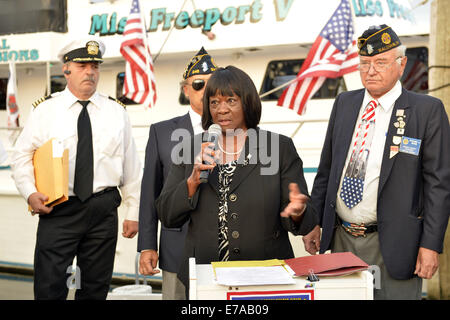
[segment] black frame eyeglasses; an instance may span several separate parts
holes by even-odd
[[[204,88],[206,83],[205,80],[201,79],[195,79],[197,80],[193,80],[192,83],[187,83],[187,85],[191,85],[194,90],[199,91]]]

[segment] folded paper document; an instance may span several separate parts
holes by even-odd
[[[218,284],[230,286],[268,285],[281,284],[293,284],[294,281],[290,272],[284,268],[285,263],[284,260],[274,259],[268,260],[255,260],[211,262],[213,269],[214,275]]]
[[[55,139],[51,139],[48,141],[35,151],[33,158],[33,162],[36,187],[38,191],[44,194],[50,199],[44,204],[51,207],[68,200],[68,149],[64,149],[61,141]]]
[[[211,262],[211,264],[213,268],[224,267],[259,267],[276,266],[280,266],[285,264],[286,263],[282,260],[275,259],[272,259],[268,260],[251,260],[233,261],[229,261]]]
[[[245,286],[268,285],[295,284],[295,282],[291,275],[287,271],[286,269],[281,266],[259,266],[255,267],[220,267],[215,270],[217,283],[221,285],[232,286]]]
[[[289,259],[285,260],[286,264],[294,271],[296,276],[307,276],[312,273],[321,276],[334,276],[345,275],[368,269],[368,264],[366,263],[351,252],[344,252],[342,253],[336,253],[315,255]]]
[[[223,261],[211,262],[214,274],[216,275],[216,272],[217,268],[232,268],[239,267],[237,268],[246,267],[264,267],[281,266],[285,265],[285,264],[284,260],[274,259],[270,259],[268,260],[252,260],[230,261]]]

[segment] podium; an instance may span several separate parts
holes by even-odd
[[[214,273],[211,264],[195,264],[195,259],[191,258],[189,262],[190,276],[190,290],[189,294],[191,300],[235,300],[252,299],[307,300],[373,300],[373,276],[371,272],[367,271],[360,271],[346,276],[328,277],[320,277],[319,281],[311,282],[305,277],[294,277],[295,284],[275,285],[267,285],[232,287],[216,284],[214,278]]]

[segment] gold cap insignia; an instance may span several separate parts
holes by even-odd
[[[391,36],[386,32],[382,34],[381,39],[384,44],[386,44],[386,45],[391,43]]]
[[[99,44],[95,41],[90,41],[86,43],[86,46],[88,54],[93,55],[97,55],[99,50]]]

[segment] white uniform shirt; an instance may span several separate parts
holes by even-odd
[[[137,221],[142,171],[131,129],[130,120],[124,107],[100,93],[96,92],[91,97],[87,107],[92,128],[94,167],[93,193],[98,192],[108,187],[119,186],[121,193],[122,201],[128,209],[125,219]],[[34,151],[50,139],[54,138],[62,140],[65,148],[69,150],[69,197],[74,195],[73,188],[78,137],[77,132],[78,117],[83,107],[67,87],[64,91],[52,94],[52,98],[48,99],[41,103],[32,111],[24,128],[16,143],[12,159],[13,178],[20,193],[27,200],[30,195],[36,191],[32,159]]]
[[[360,224],[362,223],[369,224],[377,221],[377,205],[379,178],[388,128],[393,108],[395,102],[401,94],[402,90],[401,84],[398,80],[396,85],[388,92],[377,100],[379,104],[375,112],[375,130],[370,150],[365,177],[363,196],[362,201],[351,209],[347,207],[340,197],[342,183],[349,160],[353,149],[352,147],[355,141],[357,125],[356,125],[352,140],[342,174],[336,201],[336,210],[340,218],[347,222]],[[366,89],[365,94],[358,118],[358,123],[367,104],[373,99]]]
[[[189,111],[190,118],[194,133],[194,135],[204,132],[202,125],[201,116],[196,112],[192,109],[192,106],[190,106]]]

